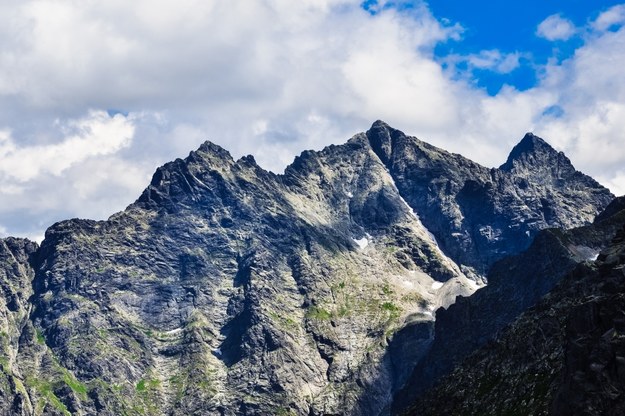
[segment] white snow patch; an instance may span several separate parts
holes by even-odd
[[[425,232],[433,243],[434,245],[438,247],[438,245],[437,241],[435,237],[423,224],[420,220],[420,218],[418,215],[407,202],[400,194],[399,196],[400,199],[412,215],[418,222],[420,226]]]
[[[359,247],[361,249],[365,249],[369,244],[369,240],[366,238],[368,237],[363,237],[359,239],[352,239]]]
[[[599,251],[590,247],[580,245],[576,246],[569,246],[569,249],[575,253],[577,258],[582,261],[595,261],[599,255]]]
[[[479,287],[480,289],[480,285],[476,284],[478,283],[473,280],[469,279],[467,279],[467,281],[470,287],[477,290]]]
[[[414,287],[414,283],[410,281],[406,280],[403,280],[402,283],[404,287],[408,288],[412,288]]]
[[[220,348],[217,348],[213,350],[213,353],[218,356],[221,356],[222,354],[222,352]]]
[[[353,198],[353,194],[350,192],[346,192],[347,197],[349,198]]]
[[[432,284],[432,289],[437,290],[441,288],[444,284],[443,282],[434,281]]]

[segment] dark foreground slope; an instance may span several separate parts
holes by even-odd
[[[526,248],[540,229],[551,226],[576,227],[590,222],[612,199],[610,192],[572,167],[568,159],[534,136],[527,136],[501,169],[488,169],[376,122],[367,133],[358,134],[343,145],[303,153],[281,176],[262,170],[250,156],[236,161],[223,149],[208,142],[190,155],[160,167],[139,200],[107,221],[69,220],[51,226],[40,248],[28,243],[5,241],[7,258],[2,267],[9,282],[2,306],[8,337],[7,386],[1,388],[7,414],[172,414],[260,414],[376,414],[386,408],[432,341],[433,310],[475,290],[482,276],[494,261]]]
[[[581,263],[562,280],[553,291],[519,318],[496,339],[474,353],[447,377],[415,403],[407,414],[424,415],[458,414],[475,415],[621,415],[625,413],[625,307],[625,227],[616,236],[595,262]]]
[[[526,252],[498,261],[490,270],[488,276],[489,285],[470,297],[460,298],[447,309],[439,309],[436,314],[435,336],[430,349],[417,365],[407,384],[394,400],[394,412],[399,412],[435,383],[442,376],[448,373],[473,351],[495,338],[499,331],[515,320],[522,312],[534,305],[581,262],[594,260],[602,249],[608,245],[613,237],[625,222],[625,210],[615,211],[623,198],[616,198],[593,224],[569,230],[557,229],[547,229],[540,232]]]

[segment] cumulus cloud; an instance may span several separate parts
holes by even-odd
[[[576,34],[576,27],[571,21],[558,14],[555,14],[548,17],[539,24],[536,32],[537,36],[544,38],[551,41],[563,40],[567,40]]]
[[[603,12],[596,18],[592,24],[592,28],[596,30],[603,31],[607,30],[615,26],[621,26],[625,21],[625,5],[616,5],[607,10]]]
[[[0,177],[5,181],[27,182],[43,174],[51,174],[57,176],[73,165],[84,160],[89,157],[112,154],[129,145],[134,133],[134,128],[131,121],[118,114],[110,118],[107,113],[102,111],[92,111],[85,117],[78,120],[71,120],[66,123],[56,122],[54,127],[60,130],[67,135],[64,140],[58,143],[30,146],[19,146],[8,131],[0,132]]]
[[[458,66],[461,64],[466,64],[466,67],[470,70],[476,69],[481,70],[487,70],[502,74],[507,74],[520,67],[520,59],[524,56],[520,52],[504,53],[496,49],[481,51],[475,54],[463,55],[454,54],[446,57],[445,62],[451,65]]]
[[[551,63],[541,70],[540,84],[525,92],[506,85],[494,97],[474,85],[470,73],[475,69],[507,73],[517,68],[525,53],[491,50],[453,58],[467,63],[467,75],[445,69],[433,54],[439,43],[461,39],[461,25],[435,19],[424,2],[412,2],[409,10],[398,11],[397,2],[378,1],[375,10],[365,11],[357,0],[179,1],[175,3],[151,0],[91,2],[64,0],[10,0],[0,5],[0,233],[38,236],[55,220],[73,217],[104,218],[136,199],[156,166],[176,157],[183,157],[207,138],[225,147],[238,157],[251,152],[264,167],[280,172],[301,150],[342,142],[378,118],[434,144],[468,156],[485,165],[497,166],[526,131],[533,130],[570,155],[577,167],[598,177],[618,192],[625,155],[610,148],[623,148],[622,127],[625,80],[619,70],[625,63],[624,35],[618,25],[618,9],[610,9],[588,25],[583,44],[568,61]],[[551,28],[549,36],[563,40],[567,30]],[[110,108],[120,111],[112,117],[105,112]]]

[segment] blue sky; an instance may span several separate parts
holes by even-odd
[[[523,55],[517,68],[507,73],[498,73],[493,71],[477,69],[473,70],[473,82],[485,89],[492,95],[496,94],[505,83],[521,90],[531,88],[537,84],[541,67],[551,59],[561,61],[570,57],[582,43],[582,33],[578,33],[565,40],[560,40],[555,43],[536,35],[537,27],[547,16],[558,15],[580,28],[612,6],[620,4],[619,0],[601,0],[597,1],[579,0],[529,0],[522,2],[510,2],[491,0],[474,0],[469,3],[459,0],[435,0],[426,2],[434,17],[450,24],[460,24],[463,29],[461,39],[440,43],[435,49],[435,55],[444,64],[446,58],[452,55],[463,55],[476,54],[484,50],[497,50],[504,53],[514,53],[519,52]],[[380,9],[394,8],[407,13],[422,2],[414,1],[387,1]],[[375,0],[368,0],[362,3],[362,7],[374,14],[379,11],[380,3]],[[468,66],[461,64],[460,68],[465,71]]]
[[[471,7],[467,7],[467,1],[449,0],[429,1],[433,15],[440,19],[448,19],[453,22],[460,22],[465,29],[461,40],[456,42],[452,41],[439,45],[435,52],[441,59],[451,53],[465,54],[476,53],[482,50],[497,49],[505,53],[523,52],[527,54],[518,68],[507,74],[498,74],[491,71],[479,71],[475,74],[477,83],[488,90],[490,94],[495,94],[503,84],[509,84],[523,90],[534,86],[537,81],[537,69],[551,59],[563,60],[570,57],[581,43],[580,35],[575,35],[567,40],[552,42],[536,35],[537,26],[548,16],[556,14],[571,21],[575,26],[582,26],[602,12],[620,1],[556,0],[543,1],[537,0],[528,0],[523,2],[483,0],[475,0],[470,2]]]
[[[8,0],[0,3],[0,235],[41,237],[54,221],[75,217],[104,219],[137,199],[157,166],[186,154],[208,138],[229,150],[235,158],[252,153],[261,166],[279,173],[300,151],[342,143],[379,119],[435,145],[462,154],[486,166],[499,166],[524,134],[531,130],[568,155],[575,166],[619,194],[625,194],[625,49],[625,2],[565,0],[511,2],[442,0],[438,1],[286,0],[109,0],[105,2],[77,2],[73,0]]]

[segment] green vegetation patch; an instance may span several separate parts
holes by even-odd
[[[75,378],[69,371],[65,370],[64,373],[63,380],[75,393],[81,397],[81,399],[86,400],[87,398],[87,387],[82,383]]]
[[[45,345],[45,338],[41,330],[37,329],[36,332],[36,339],[37,343],[41,345]]]
[[[328,311],[318,306],[311,306],[308,310],[306,314],[306,318],[310,319],[323,320],[328,320],[332,318],[332,314]]]
[[[44,380],[39,380],[31,377],[27,377],[25,381],[28,386],[36,390],[43,399],[36,405],[43,410],[46,403],[50,403],[53,407],[59,411],[64,415],[71,416],[71,414],[68,410],[64,403],[56,396],[53,390],[53,384],[48,381]]]

